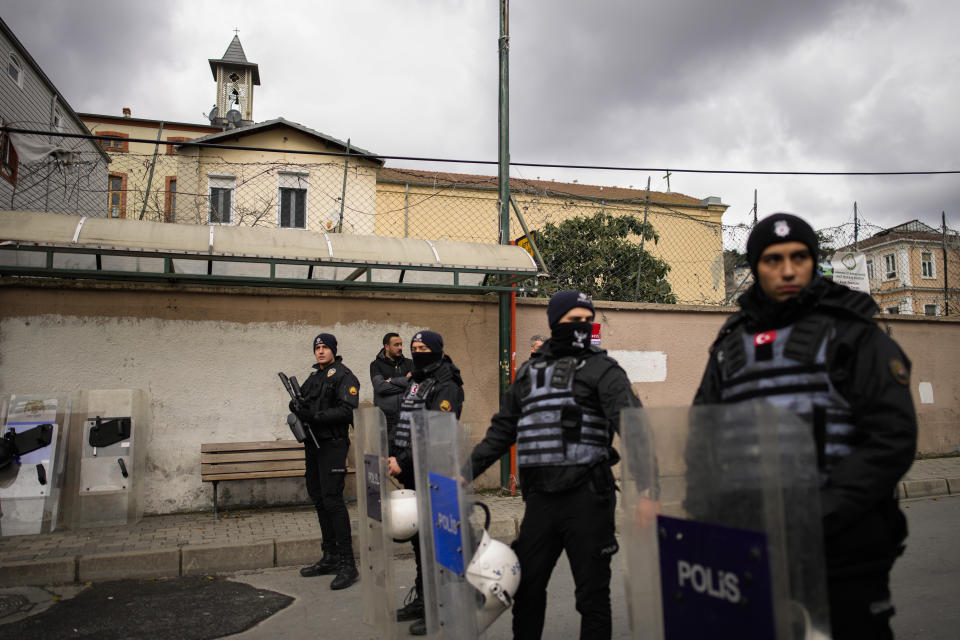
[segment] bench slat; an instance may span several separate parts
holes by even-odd
[[[287,470],[294,470],[305,471],[305,462],[301,460],[284,461],[257,462],[245,463],[207,464],[201,464],[201,474],[204,475],[224,473],[232,473]]]
[[[277,471],[268,471],[248,473],[236,473],[216,474],[202,475],[202,482],[208,482],[226,480],[239,480],[290,477],[303,477],[303,470],[279,470]],[[347,469],[348,474],[354,474],[356,469],[349,467]]]
[[[246,442],[213,443],[201,444],[201,453],[209,453],[241,451],[281,449],[303,449],[304,445],[294,440],[278,440],[274,441]]]
[[[239,480],[269,478],[292,477],[303,477],[303,470],[288,470],[286,471],[278,471],[243,473],[214,474],[202,476],[202,481],[207,482],[226,480]]]
[[[283,460],[304,460],[305,456],[304,450],[264,451],[237,452],[235,453],[201,453],[201,463],[205,463],[209,464],[216,463],[245,462],[261,462]]]

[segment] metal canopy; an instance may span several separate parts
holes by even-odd
[[[448,241],[323,233],[293,229],[177,224],[18,211],[0,211],[0,275],[195,283],[227,285],[318,288],[439,291],[444,292],[533,291],[531,287],[512,287],[537,275],[538,270],[531,256],[521,247]]]

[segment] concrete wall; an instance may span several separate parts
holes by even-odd
[[[407,345],[415,330],[428,327],[444,334],[447,351],[462,370],[467,395],[463,420],[471,425],[474,439],[481,438],[497,405],[497,310],[495,297],[381,295],[377,297],[263,290],[193,289],[145,285],[74,284],[67,289],[52,282],[44,286],[0,285],[0,393],[71,392],[82,389],[143,388],[151,398],[152,424],[147,440],[146,513],[161,513],[211,508],[211,490],[199,482],[200,443],[290,438],[285,422],[287,400],[276,375],[281,370],[303,379],[310,371],[312,338],[322,330],[337,334],[340,354],[361,380],[360,401],[372,401],[368,369],[386,331],[398,331]],[[686,405],[691,401],[702,372],[708,347],[728,313],[714,309],[652,305],[598,303],[604,347],[612,351],[630,373],[639,396],[647,406]],[[920,452],[927,454],[952,453],[960,447],[960,391],[956,382],[960,360],[960,322],[910,318],[883,321],[915,364],[912,385],[921,423]],[[301,480],[228,482],[221,486],[225,504],[265,504],[306,500]],[[529,335],[547,332],[544,299],[518,301],[518,364],[527,358]],[[488,487],[499,480],[496,464],[480,481]]]

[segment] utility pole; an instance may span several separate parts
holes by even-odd
[[[948,268],[947,261],[948,257],[946,240],[947,228],[945,220],[945,211],[942,211],[942,246],[943,264],[944,286],[944,316],[949,316],[949,298],[948,275]]]
[[[856,200],[854,203],[854,237],[855,251],[859,252],[859,229],[858,210],[858,206]]]
[[[499,240],[502,245],[510,245],[509,221],[510,203],[509,180],[509,83],[508,79],[509,61],[509,19],[508,0],[500,0],[499,66],[499,95],[498,176]],[[502,400],[511,382],[511,340],[512,326],[510,310],[511,293],[499,293],[499,377],[500,399]],[[501,486],[508,489],[510,485],[511,456],[509,452],[501,458],[500,473]]]
[[[640,297],[641,277],[643,268],[644,250],[644,245],[647,223],[648,212],[650,197],[650,177],[648,177],[644,207],[643,223],[641,232],[640,255],[638,263],[637,277],[635,297],[635,301],[639,301]]]
[[[753,225],[756,226],[758,219],[758,211],[757,194],[757,190],[755,187],[754,192],[753,217]]]

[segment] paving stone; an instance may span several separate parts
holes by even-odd
[[[251,569],[269,568],[274,566],[274,541],[265,542],[226,544],[196,545],[186,545],[181,548],[182,566],[182,575],[200,575]]]
[[[51,558],[39,560],[6,563],[0,564],[0,587],[65,584],[76,582],[76,557],[70,556],[61,558]]]
[[[160,577],[175,577],[180,575],[180,550],[176,548],[159,550],[130,550],[121,552],[92,554],[81,556],[78,561],[78,578],[80,582],[113,580],[130,578],[145,579]]]
[[[946,479],[940,478],[940,479],[906,480],[902,483],[907,497],[912,498],[948,495],[949,491]]]

